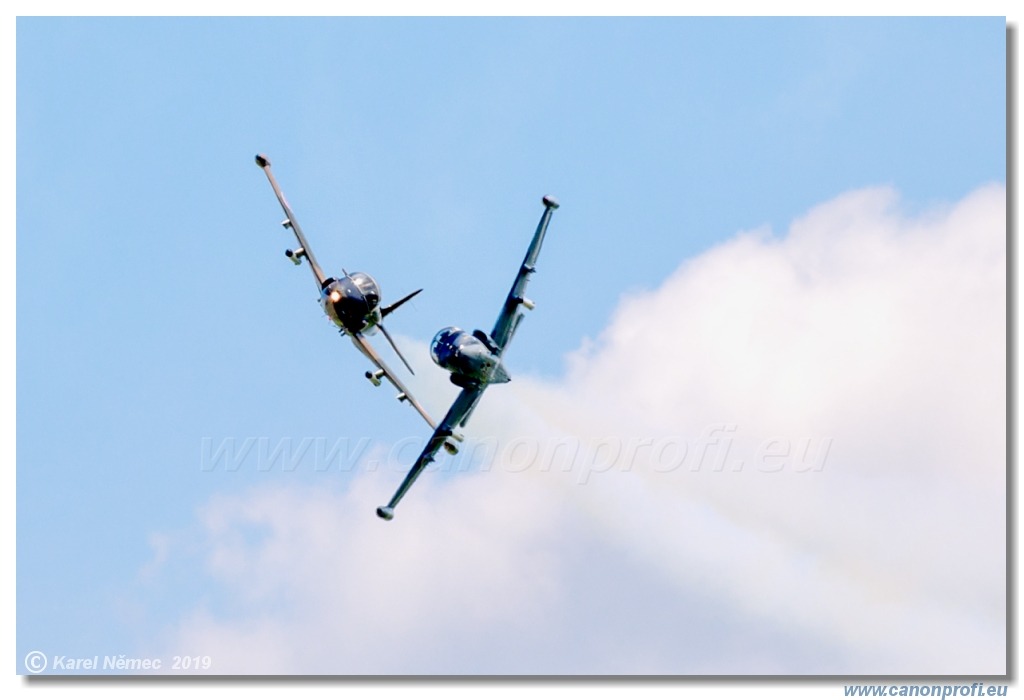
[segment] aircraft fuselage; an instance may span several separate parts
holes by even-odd
[[[355,272],[337,279],[333,278],[326,279],[321,293],[320,303],[327,317],[346,333],[372,333],[381,319],[380,305],[381,295],[379,286],[374,279],[365,273]]]
[[[510,381],[510,377],[503,365],[500,356],[492,340],[486,334],[479,330],[469,333],[456,327],[448,327],[438,332],[431,345],[431,356],[434,362],[451,373],[451,381],[458,386],[465,387],[475,384],[503,383]]]

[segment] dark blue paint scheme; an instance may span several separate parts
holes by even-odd
[[[394,516],[394,509],[425,467],[433,460],[442,445],[452,454],[458,449],[451,439],[462,440],[455,432],[457,427],[465,426],[489,384],[508,382],[510,378],[500,359],[523,318],[522,307],[533,309],[535,304],[524,296],[531,275],[535,272],[536,264],[552,213],[559,205],[554,198],[547,196],[542,199],[545,209],[526,254],[490,335],[478,329],[470,333],[456,327],[448,327],[441,330],[432,341],[431,355],[435,363],[450,372],[450,381],[463,389],[388,504],[377,509],[377,516],[390,521]]]

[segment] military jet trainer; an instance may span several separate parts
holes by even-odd
[[[376,366],[377,370],[364,372],[366,377],[374,386],[380,386],[382,378],[387,379],[398,391],[397,399],[413,406],[433,429],[437,425],[389,367],[383,361],[365,337],[379,329],[410,372],[414,373],[381,321],[422,290],[416,290],[394,303],[381,308],[381,291],[376,281],[366,273],[359,272],[349,273],[343,269],[343,276],[339,278],[325,276],[304,236],[298,223],[272,173],[270,159],[259,153],[255,158],[256,163],[265,173],[285,214],[282,226],[293,231],[299,246],[285,251],[286,257],[298,266],[305,259],[314,276],[320,297],[319,302],[328,318],[338,326],[339,333],[349,336],[357,348]]]
[[[524,296],[529,277],[535,270],[535,266],[552,213],[560,205],[553,197],[545,196],[542,201],[545,208],[526,255],[491,334],[478,330],[469,333],[457,327],[447,327],[438,332],[432,342],[431,355],[434,362],[451,373],[450,381],[463,389],[437,428],[388,505],[377,508],[377,516],[390,521],[394,516],[394,509],[425,467],[433,461],[438,450],[443,446],[452,454],[455,450],[451,438],[462,439],[453,433],[456,427],[465,426],[485,390],[490,384],[510,382],[510,376],[502,363],[502,356],[524,315],[520,307],[533,309],[536,305]]]

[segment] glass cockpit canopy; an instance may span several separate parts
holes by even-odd
[[[362,272],[355,272],[349,276],[352,281],[361,292],[370,309],[376,308],[380,304],[381,295],[379,286],[375,280],[367,274]]]
[[[431,356],[435,363],[441,366],[445,366],[454,355],[458,348],[459,339],[465,333],[460,328],[452,326],[444,328],[436,334],[431,344]]]

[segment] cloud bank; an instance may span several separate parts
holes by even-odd
[[[450,674],[995,674],[1005,673],[1006,207],[1004,187],[992,184],[953,204],[910,212],[891,188],[852,191],[811,210],[780,236],[766,229],[745,232],[683,264],[660,287],[624,297],[604,332],[569,357],[563,379],[545,382],[521,376],[488,392],[470,424],[464,453],[482,445],[475,459],[450,460],[422,476],[389,524],[374,518],[372,510],[390,496],[412,458],[342,480],[329,473],[315,485],[267,486],[215,498],[203,507],[192,533],[160,534],[160,560],[147,566],[148,581],[190,579],[196,595],[150,646],[211,655],[217,673]],[[438,404],[448,395],[443,373],[419,370]]]

